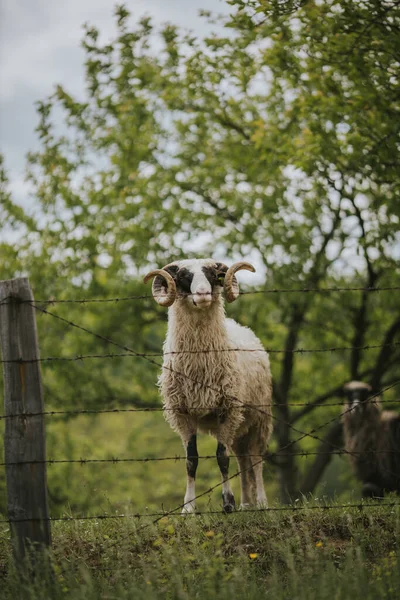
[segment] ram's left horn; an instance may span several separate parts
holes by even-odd
[[[228,303],[235,301],[239,295],[239,286],[236,278],[235,273],[241,270],[247,270],[252,272],[256,271],[254,267],[249,263],[245,262],[239,262],[232,265],[228,270],[225,276],[224,283],[224,288],[225,298]]]
[[[153,297],[158,304],[164,307],[168,307],[172,305],[176,298],[176,287],[174,279],[168,272],[163,269],[157,269],[148,273],[143,280],[146,284],[150,279],[154,278],[152,286],[152,293]],[[164,279],[167,284],[167,290],[163,287],[161,279]]]

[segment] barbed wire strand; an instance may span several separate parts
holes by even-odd
[[[311,349],[301,348],[290,350],[267,348],[250,349],[236,348],[193,350],[162,352],[139,353],[133,350],[127,353],[115,353],[95,354],[79,355],[68,357],[46,357],[31,359],[26,359],[20,358],[16,359],[0,360],[0,363],[30,363],[53,362],[67,362],[82,361],[88,359],[98,359],[134,357],[148,358],[149,357],[161,357],[169,355],[182,355],[187,354],[191,355],[202,354],[214,354],[234,352],[253,353],[262,352],[266,352],[270,354],[299,354],[322,353],[330,353],[340,351],[369,350],[400,346],[400,341],[383,344],[356,346],[345,346],[318,348]]]
[[[189,514],[200,516],[217,515],[221,516],[238,515],[244,515],[254,513],[289,512],[295,512],[307,510],[319,510],[323,511],[330,510],[355,508],[361,511],[366,508],[378,508],[387,507],[392,508],[400,506],[400,502],[386,502],[366,503],[361,502],[355,503],[332,505],[314,505],[306,506],[302,505],[298,506],[294,505],[290,506],[250,508],[229,513],[224,513],[220,510],[196,511]],[[177,513],[172,513],[166,512],[140,513],[133,513],[112,515],[102,514],[98,515],[68,516],[42,518],[10,519],[0,519],[0,523],[15,523],[49,521],[74,521],[97,520],[120,519],[141,519],[147,517],[159,517],[159,520],[172,517],[185,518],[187,514]]]
[[[185,415],[188,411],[178,411],[174,408],[170,408],[161,406],[151,406],[143,407],[127,408],[92,409],[49,410],[36,412],[13,413],[8,415],[0,414],[0,420],[22,417],[51,416],[58,417],[97,414],[140,413],[165,412],[172,411],[178,414]],[[324,403],[315,404],[308,402],[304,403],[298,402],[281,403],[277,402],[273,404],[273,407],[306,407],[313,406],[313,408],[321,408],[343,406],[343,401],[338,402]],[[130,398],[115,398],[96,399],[96,403],[113,402],[129,402]],[[381,404],[400,404],[400,399],[387,400],[380,397]],[[363,401],[364,404],[375,403],[377,398],[374,396]],[[266,405],[256,404],[251,404],[247,408],[261,408]],[[197,409],[191,406],[191,412],[196,412],[196,410],[203,411],[202,408]],[[386,390],[391,388],[384,388]]]
[[[372,292],[393,291],[400,290],[400,286],[386,286],[384,287],[336,287],[314,288],[275,288],[255,290],[250,290],[240,291],[238,295],[266,294],[290,293],[319,293],[317,294],[340,292]],[[153,298],[151,294],[142,294],[140,295],[132,295],[119,297],[107,298],[58,299],[54,298],[44,299],[35,299],[35,302],[42,304],[59,304],[74,303],[78,304],[99,303],[116,303],[124,301],[145,300]],[[9,300],[15,301],[15,297],[7,296],[0,300],[0,304],[5,304]],[[29,300],[17,300],[21,303],[29,303]],[[185,297],[189,295],[180,293],[178,297]],[[213,295],[219,295],[217,292]]]
[[[89,464],[98,464],[109,463],[113,464],[138,462],[141,463],[171,461],[177,462],[195,458],[202,460],[216,460],[216,454],[210,455],[197,455],[196,456],[177,455],[162,457],[133,457],[91,458],[67,459],[53,459],[17,461],[0,462],[0,466],[15,466],[33,464],[46,464],[50,465],[59,464],[78,464],[82,466]],[[344,449],[320,452],[316,451],[303,451],[287,453],[283,453],[278,450],[274,454],[274,456],[297,456],[306,458],[310,456],[331,455],[336,455],[340,456],[347,455],[349,452]],[[379,454],[391,454],[395,455],[400,454],[400,450],[384,450],[380,451],[370,449],[364,452],[358,451],[352,451],[350,455],[365,456]],[[267,452],[256,454],[237,454],[231,455],[237,458],[262,458],[267,461],[271,455]]]

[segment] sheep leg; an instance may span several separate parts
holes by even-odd
[[[268,503],[266,494],[264,486],[263,475],[263,463],[260,457],[253,462],[253,469],[255,474],[256,492],[256,498],[258,507],[266,508],[268,507]]]
[[[241,501],[240,508],[244,509],[251,506],[255,504],[254,494],[255,482],[254,472],[249,458],[245,456],[238,456],[237,459],[240,473],[241,493]]]
[[[365,498],[372,498],[381,499],[384,497],[384,493],[383,489],[379,486],[373,483],[369,482],[365,482],[362,487],[362,497]]]
[[[235,502],[229,479],[229,454],[226,446],[222,443],[218,442],[216,455],[218,464],[221,472],[222,478],[222,489],[223,511],[227,513],[233,512],[235,509]]]
[[[241,486],[241,508],[244,508],[256,505],[256,478],[253,465],[252,448],[251,444],[252,438],[251,432],[235,440],[233,446],[233,450],[236,455],[239,467]]]
[[[187,482],[186,491],[184,499],[184,505],[182,509],[182,513],[192,513],[196,511],[195,498],[196,495],[195,490],[195,480],[198,463],[197,438],[196,434],[192,434],[186,444],[186,460]]]

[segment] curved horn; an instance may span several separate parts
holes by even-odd
[[[157,269],[148,273],[143,280],[146,284],[150,279],[155,278],[152,285],[152,293],[153,297],[158,304],[165,307],[171,306],[174,302],[176,298],[176,287],[174,279],[168,272],[163,269]],[[167,291],[163,286],[160,278],[164,279],[167,284]]]
[[[250,263],[244,262],[239,262],[232,265],[228,270],[225,276],[224,283],[224,290],[226,301],[230,303],[237,299],[239,295],[239,286],[235,276],[235,273],[240,270],[247,270],[255,273],[255,269]]]

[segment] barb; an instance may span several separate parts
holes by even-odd
[[[291,293],[317,293],[321,294],[339,292],[372,292],[393,291],[400,290],[400,286],[388,286],[386,287],[336,287],[314,288],[297,288],[293,289],[287,288],[271,288],[257,290],[241,291],[239,295],[264,294]],[[35,302],[48,305],[74,303],[78,304],[101,303],[116,303],[126,301],[145,300],[152,299],[152,294],[145,294],[141,295],[135,295],[119,297],[107,298],[55,299],[57,298],[41,299],[36,299]],[[5,303],[13,298],[9,296],[0,300],[0,304]],[[180,294],[181,297],[187,296],[184,294]],[[22,300],[22,303],[30,301]]]
[[[243,515],[254,513],[289,512],[293,512],[311,510],[319,510],[322,512],[328,510],[346,509],[355,508],[361,511],[365,508],[381,508],[383,507],[392,508],[400,506],[400,502],[389,502],[365,503],[362,502],[358,503],[354,503],[335,505],[314,505],[306,506],[302,505],[298,506],[282,506],[278,507],[247,509],[230,513],[224,513],[220,510],[195,511],[190,515],[204,516],[213,515],[217,515],[225,517]],[[175,513],[171,513],[167,512],[139,513],[110,515],[104,514],[91,516],[85,515],[76,517],[72,516],[54,517],[50,517],[46,519],[41,518],[11,519],[0,519],[0,523],[12,523],[31,522],[52,521],[72,521],[95,520],[122,519],[137,519],[159,517],[157,520],[167,517],[187,518],[187,514]]]

